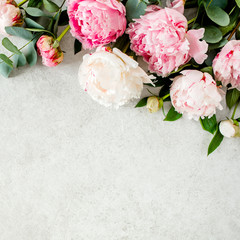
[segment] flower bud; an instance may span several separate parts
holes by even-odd
[[[17,5],[15,1],[11,0],[1,0],[0,3],[0,34],[7,35],[6,30],[5,32],[5,27],[14,26],[21,26],[23,23],[23,16],[22,16],[20,8]]]
[[[233,121],[231,120],[225,120],[221,122],[219,126],[219,129],[222,135],[228,138],[235,137],[240,137],[240,130],[239,126],[235,125]]]
[[[41,36],[37,42],[37,47],[38,53],[41,57],[42,55],[42,61],[43,65],[50,67],[56,66],[63,61],[63,53],[58,45],[58,47],[57,47],[54,45],[55,41],[52,36],[44,35],[42,36]]]
[[[150,113],[154,113],[158,111],[161,107],[162,109],[163,103],[163,102],[162,98],[161,98],[154,96],[150,96],[152,97],[148,97],[147,102],[147,106],[146,106]]]

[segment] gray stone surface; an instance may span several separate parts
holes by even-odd
[[[198,122],[182,119],[173,123],[163,122],[163,113],[150,114],[144,109],[133,109],[135,102],[118,110],[107,109],[97,104],[78,86],[77,72],[83,54],[74,56],[72,49],[73,39],[67,34],[61,45],[66,52],[64,63],[55,68],[46,68],[39,63],[33,68],[22,67],[8,79],[0,78],[0,240],[143,240],[240,240],[240,152],[238,139],[226,139],[218,150],[207,158],[206,151],[212,136],[202,130]]]

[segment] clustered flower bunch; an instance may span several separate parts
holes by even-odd
[[[144,85],[149,88],[160,88],[159,94],[142,98],[135,107],[145,107],[152,113],[162,110],[166,121],[174,121],[184,116],[190,119],[200,121],[203,129],[214,135],[208,149],[208,154],[212,153],[220,144],[224,137],[240,137],[239,118],[234,117],[240,100],[240,39],[240,0],[168,0],[163,3],[159,0],[62,0],[59,5],[51,0],[24,0],[18,4],[13,0],[0,0],[0,34],[5,35],[1,45],[11,52],[10,56],[0,53],[0,72],[4,77],[8,77],[15,67],[21,67],[28,63],[31,67],[36,64],[38,54],[42,59],[42,64],[48,67],[55,67],[65,59],[60,43],[65,34],[70,30],[71,35],[75,38],[74,53],[80,52],[82,48],[90,50],[89,54],[84,55],[78,74],[80,85],[94,100],[107,107],[112,106],[116,108],[128,103],[131,99],[140,99]],[[234,108],[231,118],[217,120],[216,113],[222,109],[224,99],[229,109]],[[28,40],[27,44],[20,48],[16,47],[9,39],[10,34]],[[140,67],[138,61],[141,57],[149,67],[147,72]],[[188,21],[184,14],[190,9],[196,15]],[[170,110],[165,115],[164,104],[169,100],[171,104]],[[58,35],[58,27],[66,25],[65,29]],[[27,51],[21,50],[27,47]]]

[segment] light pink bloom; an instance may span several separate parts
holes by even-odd
[[[68,7],[69,23],[71,27],[71,34],[76,38],[82,43],[84,49],[92,49],[96,47],[108,44],[115,41],[119,37],[123,34],[126,28],[127,23],[125,18],[126,12],[124,5],[116,0],[70,0],[68,3]]]
[[[233,120],[229,119],[231,120],[227,120],[221,121],[221,122],[219,126],[219,129],[222,135],[228,138],[235,137],[240,137],[240,127],[234,124]]]
[[[167,7],[169,8],[173,8],[179,12],[183,14],[184,12],[184,8],[185,0],[174,0],[172,3],[171,0],[167,0],[166,3]]]
[[[238,88],[236,89],[240,90],[240,41],[238,40],[231,40],[222,48],[221,52],[217,54],[217,55],[213,61],[213,67],[215,78],[220,81],[221,81],[224,86],[231,84],[233,88]]]
[[[148,76],[144,70],[139,67],[137,62],[130,57],[119,50],[120,49],[114,48],[113,50],[106,48],[99,48],[92,54],[88,54],[84,55],[82,64],[80,66],[78,75],[80,84],[85,91],[96,101],[105,106],[112,106],[116,108],[125,104],[132,99],[136,98],[140,98],[143,87],[143,83],[152,83],[151,79],[155,78],[152,76]]]
[[[63,53],[60,48],[60,47],[55,48],[53,47],[54,41],[53,37],[46,35],[42,35],[37,42],[37,47],[38,53],[41,57],[42,56],[42,64],[48,67],[52,67],[56,66],[63,61]]]
[[[15,1],[11,0],[0,0],[0,34],[7,35],[6,30],[5,32],[5,27],[14,26],[20,26],[23,24],[23,20],[21,12]]]
[[[181,72],[182,75],[175,77],[171,86],[170,91],[170,95],[172,103],[177,112],[187,115],[188,118],[197,120],[197,119],[206,117],[210,117],[216,113],[216,108],[221,110],[223,109],[220,103],[222,99],[221,93],[218,89],[214,80],[210,74],[201,72],[196,70],[185,70]]]
[[[160,9],[159,7],[149,6],[147,9],[146,14],[139,19],[135,19],[135,22],[130,24],[130,26],[127,30],[131,41],[131,49],[138,55],[142,56],[145,61],[149,64],[149,69],[151,72],[155,72],[159,75],[165,77],[173,71],[178,69],[178,67],[188,62],[193,57],[197,63],[202,64],[207,57],[206,53],[209,45],[204,41],[200,41],[204,33],[204,29],[193,30],[187,31],[187,20],[184,15],[173,9],[168,8]]]

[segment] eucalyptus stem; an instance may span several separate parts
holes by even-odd
[[[208,8],[212,2],[214,0],[211,0],[208,5],[207,8],[208,10]]]
[[[228,36],[227,40],[230,41],[234,34],[236,32],[240,25],[240,20],[237,25],[231,33],[229,37]]]
[[[24,0],[18,4],[18,8],[19,7],[26,3],[28,0]]]
[[[240,101],[239,99],[235,106],[231,119],[233,120],[238,106]]]
[[[195,21],[197,18],[198,17],[195,17],[193,18],[187,22],[188,24],[188,25]]]
[[[60,9],[61,9],[66,1],[67,0],[64,0],[60,7]]]
[[[55,40],[59,43],[64,36],[69,30],[70,29],[70,25],[69,24],[59,36],[59,37]]]

